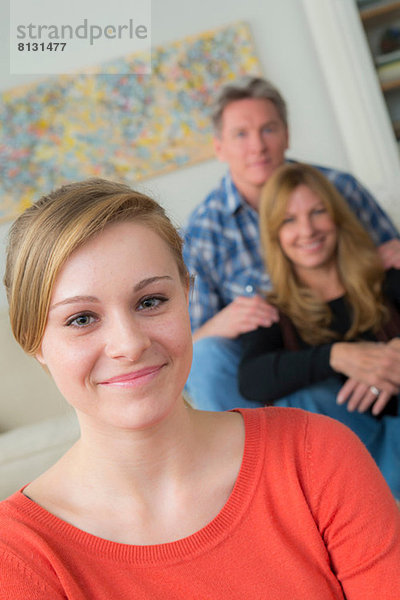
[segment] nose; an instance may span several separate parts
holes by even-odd
[[[133,318],[132,315],[119,315],[111,319],[107,326],[105,346],[105,351],[107,356],[114,359],[125,359],[133,362],[139,359],[145,350],[150,347],[151,341],[149,336],[142,324]]]
[[[265,137],[261,131],[254,131],[251,136],[250,139],[250,145],[252,150],[259,153],[264,151],[266,148],[266,144]]]
[[[312,219],[308,216],[304,216],[299,222],[299,229],[302,236],[307,237],[312,236],[315,230]]]

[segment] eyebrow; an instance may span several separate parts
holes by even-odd
[[[134,291],[136,292],[141,290],[147,286],[155,282],[162,280],[168,280],[172,281],[174,279],[170,276],[167,275],[163,276],[156,276],[144,279],[134,286]]]
[[[310,207],[310,210],[313,210],[322,206],[323,208],[327,208],[322,200],[320,200]],[[287,209],[286,208],[285,213],[286,215],[290,215],[294,214],[293,212]]]
[[[232,134],[242,131],[248,128],[248,124],[244,124],[240,125],[235,125],[228,130]],[[267,122],[266,122],[261,125],[260,125],[258,129],[260,130],[267,127],[274,127],[278,124],[278,120],[271,120]]]
[[[50,306],[49,311],[50,311],[59,306],[77,303],[82,302],[86,302],[97,303],[99,302],[98,298],[92,296],[88,296],[78,295],[76,296],[70,297],[56,303]]]
[[[97,297],[86,295],[78,295],[69,297],[54,304],[50,306],[49,311],[50,311],[59,306],[77,303],[84,302],[95,303],[99,303],[100,301]],[[162,280],[172,280],[172,277],[165,275],[167,276],[156,276],[148,278],[142,280],[134,286],[133,291],[136,292],[141,290],[147,286],[155,282]]]

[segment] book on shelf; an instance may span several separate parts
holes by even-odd
[[[357,3],[361,9],[365,7],[366,6],[369,8],[368,4],[369,5],[379,5],[376,0],[357,0]]]
[[[400,60],[400,49],[387,53],[375,56],[375,65],[380,66],[392,63]]]
[[[379,79],[381,83],[386,83],[395,80],[400,79],[400,58],[396,59],[398,60],[381,65],[377,67],[377,72]]]

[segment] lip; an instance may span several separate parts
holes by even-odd
[[[257,167],[269,165],[271,162],[271,160],[266,158],[262,158],[264,159],[255,160],[248,164],[250,165],[247,166],[253,167]]]
[[[318,250],[322,247],[324,246],[324,239],[320,238],[320,239],[313,240],[309,242],[298,243],[297,246],[298,248],[307,252],[312,252]]]
[[[148,367],[132,372],[120,375],[115,376],[103,381],[99,382],[100,385],[108,386],[125,387],[130,387],[138,385],[143,383],[151,379],[156,376],[165,365],[165,363]]]

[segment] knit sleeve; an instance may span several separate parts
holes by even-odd
[[[392,268],[387,271],[384,284],[384,291],[385,295],[396,307],[400,312],[400,270]]]
[[[319,346],[302,348],[298,350],[284,350],[282,337],[279,322],[268,328],[261,327],[242,336],[242,355],[239,367],[239,388],[242,395],[249,400],[261,402],[266,404],[283,397],[291,393],[337,374],[330,366],[330,353],[332,344],[323,344]]]
[[[5,550],[0,549],[0,561],[1,565],[0,572],[0,598],[14,600],[66,600],[66,596],[62,591],[58,590],[50,584],[42,579],[31,567],[23,562],[20,558]]]
[[[306,449],[306,461],[308,465],[309,496],[314,517],[329,554],[332,569],[343,587],[346,600],[375,600],[380,597],[389,600],[398,600],[400,594],[400,513],[387,485],[366,449],[356,436],[343,425],[331,419],[317,415],[309,416]]]

